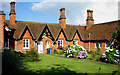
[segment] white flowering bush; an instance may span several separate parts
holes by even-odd
[[[102,57],[103,58],[103,62],[104,61],[115,64],[119,64],[120,62],[120,50],[119,50],[115,48],[112,49],[108,48],[105,53],[104,53]]]
[[[78,56],[78,52],[79,54],[82,50],[83,51],[87,53],[85,48],[82,47],[78,45],[74,45],[69,47],[67,48],[69,49],[65,50],[65,56],[68,57],[72,57],[76,58]],[[88,55],[87,54],[87,56],[88,56]]]

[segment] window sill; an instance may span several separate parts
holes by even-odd
[[[29,48],[22,48],[25,49],[31,49]]]
[[[9,48],[3,48],[6,49],[11,49]]]
[[[99,47],[100,49],[102,48],[100,47]],[[95,48],[97,48],[96,46]]]

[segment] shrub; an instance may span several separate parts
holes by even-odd
[[[75,52],[73,55],[74,58],[76,58],[79,52]]]
[[[25,57],[25,59],[24,60],[28,62],[32,62],[39,61],[39,56],[37,52],[35,51],[34,50],[34,49],[31,50],[26,52]]]
[[[17,73],[24,68],[23,66],[23,62],[21,60],[20,54],[16,52],[12,49],[10,50],[4,50],[4,52],[2,54],[2,72],[4,73],[1,73],[7,75],[12,74],[10,75],[15,74]]]
[[[59,54],[59,55],[63,55],[64,53],[64,51],[60,51]]]
[[[67,48],[69,49],[65,50],[65,57],[72,57],[76,58],[79,52],[81,51],[85,51],[86,53],[86,50],[80,46],[76,45],[74,45],[69,47]]]
[[[89,52],[90,55],[91,53],[91,55],[90,59],[93,60],[100,61],[101,57],[102,57],[102,53],[101,53],[97,50],[93,50]]]
[[[77,59],[80,58],[82,59],[87,57],[88,55],[86,51],[80,51],[78,54],[77,58],[76,56]]]
[[[103,61],[115,64],[119,64],[120,62],[120,50],[119,50],[115,48],[111,49],[105,50],[107,51],[103,54],[102,59]]]
[[[59,51],[55,50],[54,49],[53,54],[58,54],[58,52]]]

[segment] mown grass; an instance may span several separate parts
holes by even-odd
[[[87,74],[85,73],[89,74],[102,73],[102,74],[106,73],[106,74],[108,73],[112,75],[112,71],[116,71],[118,70],[118,66],[116,65],[114,65],[103,63],[94,62],[86,60],[79,60],[67,58],[63,58],[55,56],[45,54],[41,54],[39,55],[40,57],[40,61],[36,62],[26,62],[27,65],[24,66],[28,69],[25,70],[28,71],[31,75],[31,73],[38,74],[38,75],[41,74],[49,74],[53,73],[58,74],[66,73],[75,74],[81,74],[79,73],[83,74]],[[99,69],[99,68],[101,68],[100,72]]]

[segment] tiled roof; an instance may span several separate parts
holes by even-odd
[[[95,24],[90,27],[86,32],[84,38],[84,40],[104,40],[111,39],[112,33],[113,32],[115,32],[115,28],[118,28],[118,24],[120,24],[120,20],[116,21],[108,22],[105,23]],[[90,38],[88,37],[89,35],[90,32]]]
[[[27,25],[28,27],[31,32],[32,35],[33,33],[33,36],[36,40],[39,36],[39,34],[41,34],[46,24],[44,23],[31,22],[23,21],[18,21],[17,20],[16,25],[9,25],[11,24],[7,25],[12,29],[15,29],[14,36],[13,34],[14,38],[20,38],[20,36],[24,30]],[[5,22],[9,23],[9,21],[7,21]]]
[[[66,25],[66,28],[63,29],[66,35],[68,40],[72,40],[73,37],[78,27],[78,25]]]
[[[46,23],[50,30],[53,35],[54,39],[57,39],[58,36],[60,31],[61,31],[61,26],[59,24],[53,23]]]
[[[74,35],[77,30],[78,30],[78,34],[79,33],[82,40],[106,40],[111,38],[112,34],[111,32],[113,32],[116,30],[114,29],[118,27],[118,23],[120,23],[120,20],[117,21],[108,22],[104,23],[96,24],[92,25],[89,29],[86,30],[86,26],[74,25],[66,25],[66,28],[63,29],[64,33],[65,33],[66,37],[68,40],[72,40]],[[13,35],[14,38],[20,38],[20,37],[22,34],[26,26],[28,27],[31,33],[34,38],[34,39],[38,39],[42,32],[46,25],[47,26],[48,26],[49,29],[52,34],[54,39],[56,40],[59,34],[62,29],[62,28],[59,24],[53,23],[42,23],[36,22],[20,21],[16,21],[16,25],[10,25],[9,20],[6,20],[6,22],[9,28],[14,29],[15,29],[15,31]],[[90,32],[90,39],[88,36]]]

